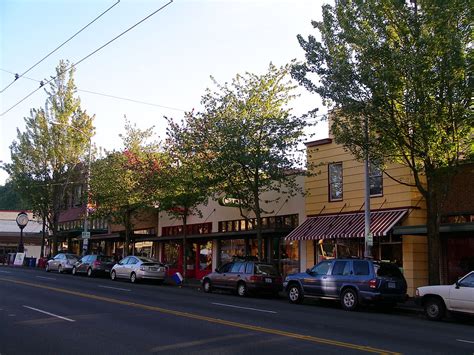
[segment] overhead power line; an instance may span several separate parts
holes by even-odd
[[[42,84],[40,87],[34,90],[22,99],[2,113],[1,112],[0,117],[4,115],[24,101],[35,93],[45,85],[48,84],[55,79],[60,75],[68,71],[73,67],[78,67],[76,66],[98,52],[134,28],[148,19],[157,13],[162,10],[173,2],[173,0],[170,1],[147,16],[115,37],[104,44],[86,56],[81,59],[76,63],[71,65],[63,71],[58,74]]]
[[[117,2],[111,6],[90,22],[61,44],[52,51],[50,52],[44,57],[34,64],[24,72],[21,74],[14,73],[15,77],[13,81],[0,91],[0,93],[2,93],[12,85],[19,79],[21,78],[27,73],[35,67],[42,62],[52,54],[54,53],[63,46],[92,24],[96,21],[115,6],[121,1],[117,0]]]
[[[184,109],[173,107],[148,102],[129,98],[113,95],[102,93],[87,90],[81,89],[78,88],[77,91],[107,97],[119,100],[127,101],[140,104],[157,107],[172,110],[183,112],[187,111]],[[30,77],[24,76],[24,78],[33,81],[40,83],[43,81],[36,79]],[[0,71],[6,72],[11,74],[15,74],[13,72],[2,68],[0,68]]]

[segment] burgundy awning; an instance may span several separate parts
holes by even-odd
[[[364,212],[358,212],[356,213],[322,215],[320,216],[307,218],[303,223],[286,236],[285,240],[316,240],[330,238],[364,238]],[[371,211],[370,215],[371,221],[370,229],[373,236],[385,236],[403,217],[407,213],[407,209],[397,209],[391,210]]]

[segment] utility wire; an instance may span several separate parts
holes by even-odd
[[[86,90],[81,89],[77,89],[77,91],[106,97],[113,98],[118,100],[122,100],[140,104],[142,104],[172,110],[183,112],[187,112],[184,109],[167,106],[162,105],[143,101],[127,98],[108,94],[102,93]],[[30,77],[24,76],[24,78],[33,81],[40,83],[43,81],[39,80]],[[9,73],[14,74],[12,71],[6,70],[2,68],[0,68],[0,72],[1,71]]]
[[[107,9],[81,29],[68,39],[49,53],[20,75],[14,73],[15,77],[15,79],[3,89],[0,92],[1,93],[2,93],[7,89],[14,83],[39,64],[71,40],[97,20],[110,10],[120,2],[120,0],[117,0],[117,2]]]
[[[134,28],[154,15],[169,5],[174,1],[170,0],[170,1],[144,18],[106,43],[100,47],[78,61],[77,63],[73,64],[49,80],[45,82],[38,88],[33,91],[15,104],[2,113],[1,112],[0,117],[4,115],[24,101],[35,93],[45,85],[48,84],[55,79],[60,75],[68,71],[73,67],[75,67],[105,47]]]

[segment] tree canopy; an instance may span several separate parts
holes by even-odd
[[[189,112],[181,125],[170,121],[170,132],[179,137],[180,145],[197,159],[215,188],[214,192],[226,194],[238,199],[243,218],[249,218],[249,211],[255,215],[259,250],[259,257],[263,259],[261,228],[261,215],[264,211],[262,205],[262,195],[267,192],[275,192],[284,191],[290,196],[298,192],[302,192],[295,182],[296,176],[306,173],[301,168],[303,164],[301,160],[302,156],[297,154],[297,148],[303,137],[303,130],[307,125],[307,121],[292,115],[288,103],[295,97],[292,92],[295,87],[291,84],[289,74],[290,65],[279,68],[271,64],[264,75],[248,74],[236,76],[230,84],[221,85],[214,80],[216,91],[208,89],[202,98],[203,112]]]
[[[430,283],[439,283],[439,232],[440,208],[446,192],[446,179],[455,172],[454,167],[472,154],[474,127],[472,111],[473,65],[472,38],[473,9],[470,0],[439,1],[435,0],[395,1],[391,0],[337,1],[335,6],[323,5],[323,21],[312,23],[319,35],[306,38],[298,34],[298,41],[306,53],[306,62],[293,66],[292,75],[309,90],[318,93],[333,110],[331,129],[336,139],[360,159],[367,149],[370,157],[387,162],[397,162],[410,168],[417,188],[426,199],[427,205],[429,260],[430,267],[429,274]],[[365,118],[368,122],[369,140],[365,138]]]

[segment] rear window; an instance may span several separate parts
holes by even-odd
[[[98,259],[99,260],[103,262],[114,262],[114,258],[110,256],[99,256]]]
[[[370,274],[369,269],[369,265],[367,261],[360,261],[354,260],[353,262],[354,274],[357,275],[368,275]]]
[[[271,276],[279,276],[279,274],[275,267],[271,265],[263,264],[255,264],[255,274]]]
[[[374,264],[374,268],[377,276],[380,277],[390,277],[403,278],[403,276],[400,270],[395,264],[385,263],[381,263],[379,264]]]

